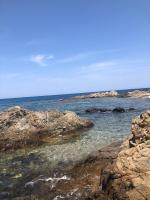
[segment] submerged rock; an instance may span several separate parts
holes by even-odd
[[[102,92],[92,93],[88,95],[84,95],[78,96],[73,97],[73,99],[85,99],[94,98],[109,97],[117,97],[119,95],[117,91],[111,91],[107,92]]]
[[[111,164],[104,169],[101,174],[101,186],[103,191],[107,194],[109,199],[115,199],[122,200],[126,199],[131,200],[146,200],[150,199],[150,110],[148,110],[139,117],[133,120],[132,125],[132,135],[133,135],[132,139],[127,140],[122,144],[121,149],[116,160]]]
[[[94,124],[89,120],[82,118],[78,116],[73,112],[68,111],[62,112],[57,111],[35,112],[17,106],[9,109],[5,111],[0,113],[0,150],[5,150],[15,148],[20,148],[29,145],[37,145],[41,143],[42,143],[42,141],[43,137],[48,136],[64,134],[77,130],[90,127]]]

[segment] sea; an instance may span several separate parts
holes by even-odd
[[[81,94],[74,94],[58,95],[48,96],[30,97],[7,99],[0,99],[0,112],[5,110],[10,107],[18,105],[31,110],[36,111],[58,110],[63,111],[67,110],[75,112],[80,116],[87,118],[93,121],[94,127],[84,131],[76,132],[67,136],[63,136],[61,135],[56,138],[53,138],[51,142],[47,144],[34,148],[28,148],[17,150],[14,152],[0,153],[0,192],[8,191],[24,177],[30,174],[30,181],[37,176],[45,175],[49,173],[49,171],[67,165],[72,165],[85,158],[90,154],[116,141],[122,140],[130,135],[131,131],[131,122],[133,118],[137,116],[142,112],[150,108],[150,99],[144,99],[140,98],[136,99],[132,98],[110,97],[86,99],[73,99],[72,96],[85,95],[89,93],[83,93]],[[126,109],[131,108],[135,108],[135,110],[129,112],[121,113],[105,112],[107,113],[86,113],[85,110],[91,107],[113,109],[117,107],[122,107]],[[131,90],[118,90],[119,94],[123,95]],[[143,90],[149,90],[147,88]]]

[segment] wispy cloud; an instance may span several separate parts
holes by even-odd
[[[77,54],[67,57],[57,60],[56,63],[70,63],[76,61],[78,61],[87,57],[92,54],[89,52],[85,53],[83,53]]]
[[[116,66],[118,63],[115,61],[105,61],[101,62],[98,62],[94,63],[84,66],[81,67],[82,72],[96,72],[104,69],[104,70],[109,68],[112,67]]]
[[[109,50],[105,49],[107,50],[95,51],[90,51],[82,53],[80,53],[66,57],[62,59],[57,60],[56,59],[55,64],[60,63],[69,63],[77,61],[79,61],[88,57],[90,57],[101,54],[105,53],[109,53],[116,52],[120,51],[120,49],[107,49]]]
[[[47,64],[48,66],[47,61],[55,58],[54,57],[53,55],[45,55],[39,54],[37,55],[31,56],[30,61],[31,61],[41,66],[47,66]]]

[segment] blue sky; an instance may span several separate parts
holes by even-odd
[[[57,94],[82,92],[106,90],[117,89],[145,87],[150,87],[150,0],[144,0],[76,0],[0,0],[0,98],[31,96]]]

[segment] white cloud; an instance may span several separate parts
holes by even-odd
[[[30,61],[31,61],[41,66],[47,66],[46,60],[47,61],[52,59],[55,57],[52,55],[47,55],[37,54],[39,55],[35,55],[31,57]]]

